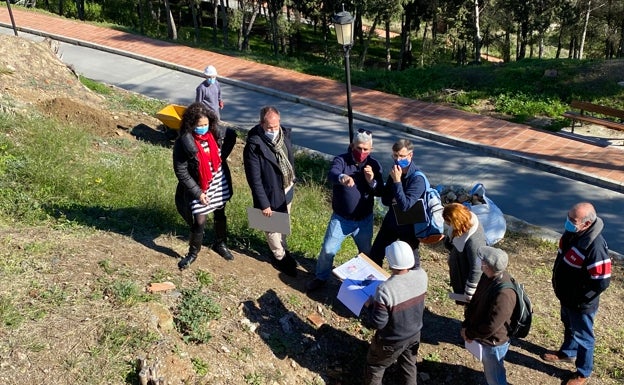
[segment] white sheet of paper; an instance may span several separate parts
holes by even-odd
[[[332,270],[333,272],[340,280],[344,280],[348,278],[363,280],[372,274],[376,279],[385,280],[389,275],[386,271],[380,268],[371,260],[362,254],[360,254]]]
[[[386,271],[380,268],[362,253],[339,266],[334,269],[333,273],[343,281],[340,287],[337,297],[343,304],[357,316],[359,316],[363,306],[370,296],[374,295],[378,285],[387,279],[389,275]]]
[[[465,341],[465,346],[468,351],[480,361],[482,361],[482,345],[473,339],[471,342],[469,342]]]
[[[249,227],[252,228],[264,231],[273,232],[289,235],[291,232],[290,215],[287,213],[278,212],[274,211],[270,217],[267,217],[262,214],[262,210],[251,207],[247,207],[247,212]]]
[[[369,297],[374,295],[378,285],[382,283],[384,280],[373,279],[367,280],[356,280],[347,278],[343,282],[340,287],[337,297],[343,304],[357,316],[359,316],[364,304],[368,299]]]

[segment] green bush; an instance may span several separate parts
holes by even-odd
[[[177,312],[174,318],[178,331],[182,334],[185,341],[197,343],[205,343],[209,341],[211,337],[210,328],[210,321],[221,318],[221,309],[217,302],[208,297],[200,288],[188,289],[182,291],[182,299],[177,309]]]

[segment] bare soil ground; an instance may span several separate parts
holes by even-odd
[[[62,288],[64,295],[47,308],[45,317],[27,319],[17,330],[0,325],[0,384],[77,384],[119,361],[132,362],[141,354],[153,362],[159,359],[167,384],[360,384],[367,345],[371,336],[335,297],[339,286],[335,281],[322,290],[306,296],[303,287],[312,276],[314,261],[299,257],[300,273],[297,279],[281,275],[259,253],[244,249],[234,250],[235,260],[228,263],[206,247],[189,270],[178,272],[175,259],[186,252],[186,240],[168,234],[139,238],[99,230],[74,232],[59,228],[6,227],[0,230],[0,261],[10,254],[27,256],[22,266],[11,267],[22,271],[19,281],[5,275],[0,295],[29,298],[24,308],[50,302],[50,288]],[[107,111],[101,97],[82,87],[71,70],[61,64],[47,46],[0,35],[0,103],[3,113],[20,114],[34,109],[70,124],[84,124],[103,136],[141,138],[154,142],[165,140],[154,117],[131,111]],[[535,305],[534,327],[527,339],[515,342],[505,362],[510,384],[559,384],[573,366],[542,363],[538,356],[547,348],[555,348],[562,338],[557,305],[550,284],[550,270],[557,246],[513,233],[499,244],[511,255],[510,272],[525,285]],[[428,273],[430,284],[419,358],[419,384],[484,384],[481,365],[464,349],[459,334],[462,308],[446,298],[448,283],[446,255],[442,247],[423,247],[422,265]],[[595,326],[599,344],[596,355],[597,369],[590,384],[622,384],[624,370],[621,321],[624,317],[622,265],[614,266],[612,285],[604,295]],[[171,322],[180,296],[180,288],[191,286],[200,272],[209,272],[213,279],[208,292],[222,307],[222,317],[209,325],[213,338],[206,344],[187,344]],[[155,277],[176,283],[177,289],[152,295],[156,300],[126,308],[115,306],[108,294],[100,292],[103,283],[114,273],[147,287]],[[104,345],[110,319],[117,325],[133,326],[157,333],[160,339],[147,350],[111,356],[98,356],[98,346]],[[88,383],[138,383],[137,378],[129,375],[126,379],[93,381]],[[307,319],[311,314],[319,314],[325,322],[319,328]],[[389,369],[386,384],[396,384],[394,369]],[[205,374],[198,372],[197,361],[209,364]],[[242,152],[239,143],[232,156],[240,157]],[[47,282],[44,288],[28,282]]]

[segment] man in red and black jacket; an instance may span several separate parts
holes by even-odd
[[[553,269],[552,282],[555,293],[561,304],[561,317],[564,327],[564,340],[559,350],[544,353],[541,358],[548,362],[574,362],[577,370],[564,384],[568,385],[582,385],[586,384],[593,370],[593,356],[595,341],[593,326],[599,303],[599,296],[610,285],[611,269],[611,260],[609,256],[607,244],[601,233],[604,226],[602,219],[598,217],[592,204],[584,201],[575,205],[569,210],[565,225],[565,231],[560,240],[558,252]]]

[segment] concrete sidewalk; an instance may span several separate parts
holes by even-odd
[[[624,192],[624,149],[611,146],[605,147],[576,138],[557,134],[509,122],[358,87],[352,87],[352,103],[354,118],[380,125],[408,131],[416,135],[455,146],[482,150],[490,155],[615,191]],[[161,41],[38,12],[14,8],[13,13],[19,30],[33,34],[47,36],[57,40],[107,51],[199,76],[207,62],[219,68],[220,80],[225,83],[262,92],[294,102],[304,104],[338,114],[346,114],[345,85],[339,82],[189,47]],[[1,12],[0,25],[11,28],[8,12]]]

